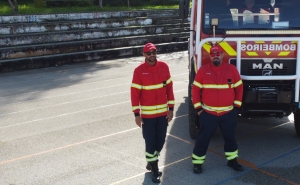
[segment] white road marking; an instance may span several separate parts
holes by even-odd
[[[122,102],[111,104],[105,105],[98,107],[82,110],[68,113],[66,113],[54,116],[47,117],[39,119],[23,122],[17,123],[11,125],[1,126],[0,129],[4,129],[12,127],[26,124],[35,122],[42,121],[55,118],[66,116],[79,113],[91,111],[100,109],[104,108],[118,105],[128,103],[131,101],[124,101]],[[174,91],[174,93],[188,90],[186,89],[181,89],[183,90]]]

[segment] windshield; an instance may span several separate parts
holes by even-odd
[[[300,17],[298,14],[300,7],[300,0],[226,0],[204,0],[204,14],[202,22],[203,22],[204,32],[207,33],[211,32],[211,26],[210,26],[212,18],[218,18],[219,25],[218,23],[217,31],[224,30],[233,30],[240,29],[238,30],[253,29],[270,29],[274,30],[285,29],[300,29]]]

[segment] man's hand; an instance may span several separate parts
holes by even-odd
[[[173,118],[173,111],[171,110],[169,110],[167,115],[166,118],[166,120],[167,118],[169,123]]]
[[[204,110],[202,110],[198,112],[197,111],[198,117],[202,112]]]
[[[136,116],[135,119],[135,121],[138,127],[139,125],[140,129],[142,125],[143,124],[142,119],[140,116]]]

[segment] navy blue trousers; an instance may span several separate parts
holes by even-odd
[[[233,109],[233,110],[221,116],[218,116],[210,114],[204,111],[200,114],[199,118],[200,126],[198,134],[197,134],[195,146],[193,152],[196,155],[200,157],[206,155],[210,140],[217,128],[220,127],[225,142],[224,147],[224,151],[227,152],[233,152],[237,150],[238,148],[237,143],[235,137],[235,133],[237,114],[237,110]]]
[[[164,146],[166,135],[168,123],[168,119],[167,121],[166,116],[160,116],[162,117],[152,118],[142,118],[143,122],[142,129],[143,135],[144,141],[145,139],[146,152],[150,154],[154,154],[156,152],[154,151],[160,152]]]

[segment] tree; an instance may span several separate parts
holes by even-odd
[[[130,0],[127,0],[128,9],[130,6]]]
[[[99,0],[99,7],[102,8],[103,8],[103,0]]]
[[[18,5],[17,0],[8,0],[8,2],[10,5],[14,14],[17,14],[18,12]]]

